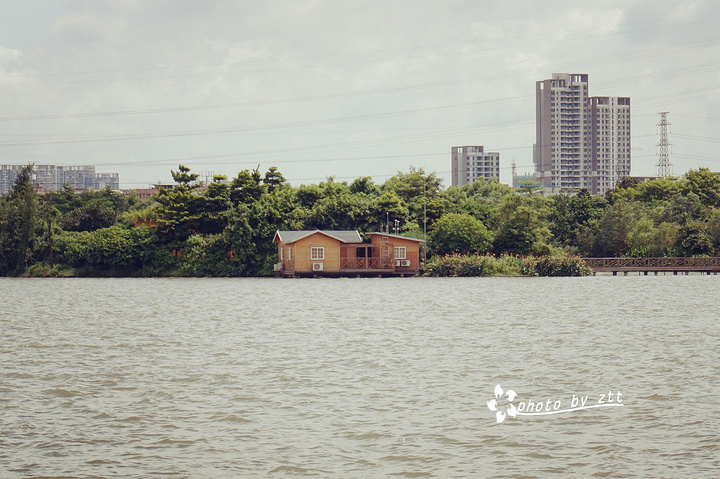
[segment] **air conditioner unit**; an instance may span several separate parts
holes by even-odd
[[[279,272],[277,271],[282,271],[283,267],[283,263],[278,263],[274,264],[274,271]]]
[[[315,272],[323,271],[323,268],[324,264],[322,263],[313,263],[312,266],[312,270]]]
[[[409,260],[401,260],[401,266],[405,267],[409,267],[411,265],[411,261]]]
[[[397,267],[401,266],[401,260],[395,260],[395,266]]]

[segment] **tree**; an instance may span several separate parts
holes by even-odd
[[[674,223],[663,222],[657,226],[655,235],[652,241],[651,252],[651,256],[666,256],[670,257],[677,256],[677,245],[679,241],[680,233],[680,227],[678,224]]]
[[[637,226],[638,222],[646,218],[645,212],[640,204],[623,200],[619,200],[607,209],[599,223],[593,252],[595,256],[606,257],[622,256],[629,252],[633,246],[631,239],[631,233]]]
[[[497,253],[511,253],[523,255],[539,255],[548,254],[550,250],[548,243],[551,237],[551,233],[547,226],[547,219],[551,211],[547,206],[548,200],[538,195],[526,196],[514,194],[504,196],[499,203],[494,213],[496,224],[499,224],[493,243],[493,250]]]
[[[267,187],[262,184],[262,182],[259,167],[251,171],[247,169],[242,170],[238,173],[237,177],[232,180],[231,187],[231,193],[230,197],[233,204],[254,202],[258,200]]]
[[[694,221],[683,225],[680,229],[679,235],[680,239],[679,244],[679,250],[683,256],[703,256],[710,255],[713,250],[713,243],[712,239],[708,233],[706,224],[698,221]]]
[[[707,233],[711,240],[713,245],[715,255],[720,255],[720,209],[717,208],[712,210],[712,211],[707,222]]]
[[[618,181],[616,185],[616,189],[627,189],[636,187],[640,182],[641,181],[637,178],[629,177],[630,176],[622,178],[620,181]]]
[[[65,184],[62,190],[48,192],[41,196],[41,201],[44,203],[50,203],[59,211],[60,215],[65,215],[75,209],[82,207],[82,201],[81,199],[82,195],[76,195],[73,187],[69,184]]]
[[[306,209],[311,209],[324,195],[324,191],[316,184],[307,185],[303,184],[296,189],[296,195],[300,206]]]
[[[370,225],[377,230],[382,226],[388,224],[394,224],[395,220],[403,224],[407,222],[409,215],[408,209],[403,200],[393,191],[386,191],[381,195],[373,199],[369,206]]]
[[[382,189],[385,192],[390,191],[394,192],[407,203],[411,202],[415,199],[425,196],[434,196],[439,193],[443,181],[434,173],[426,174],[424,169],[411,167],[408,173],[398,172],[398,174],[390,178],[383,184]]]
[[[92,231],[109,227],[115,224],[117,220],[117,214],[113,209],[98,203],[90,203],[78,209],[75,209],[65,216],[61,222],[61,227],[67,231]]]
[[[0,197],[0,276],[5,276],[10,274],[15,268],[16,263],[15,234],[15,228],[17,224],[15,211],[5,197]]]
[[[271,166],[265,174],[263,181],[263,184],[267,186],[269,192],[271,192],[276,188],[280,186],[285,183],[285,179],[275,166]]]
[[[488,181],[484,179],[479,179],[472,183],[464,185],[463,188],[466,189],[468,196],[475,199],[482,198],[488,198],[496,201],[506,195],[513,194],[513,190],[509,186],[502,184],[495,180]]]
[[[663,202],[664,206],[661,217],[662,221],[683,224],[693,220],[698,220],[704,217],[707,211],[698,196],[692,192],[687,192],[685,195],[679,192],[675,195],[670,197],[668,201]]]
[[[698,196],[703,205],[710,207],[720,207],[720,176],[712,172],[707,168],[700,168],[697,170],[690,170],[685,175],[685,181],[682,186],[683,192],[687,193],[692,192]]]
[[[201,210],[203,201],[195,191],[199,185],[194,183],[199,175],[189,173],[191,169],[179,164],[179,172],[171,171],[172,176],[177,184],[174,188],[161,188],[156,197],[159,229],[169,240],[184,240],[192,234],[198,232]]]
[[[199,174],[189,173],[191,169],[181,164],[179,167],[177,172],[172,170],[171,171],[171,176],[175,182],[182,186],[190,186],[194,184],[199,176]]]
[[[634,194],[634,200],[646,203],[669,201],[681,193],[680,182],[664,178],[656,179],[639,183],[631,190]]]
[[[329,229],[354,229],[368,224],[368,200],[366,195],[352,194],[347,184],[336,182],[331,178],[319,185],[320,194],[306,212],[306,228]]]
[[[381,189],[383,193],[393,193],[401,199],[408,212],[408,216],[399,220],[404,223],[412,223],[416,225],[423,225],[423,218],[426,211],[432,200],[438,196],[441,190],[443,180],[434,173],[425,174],[424,169],[411,167],[408,173],[398,172],[398,174],[390,178],[383,184]]]
[[[371,177],[367,176],[356,178],[350,185],[350,191],[354,194],[363,194],[371,196],[378,194],[378,188],[373,181]]]
[[[289,188],[280,188],[271,193],[264,193],[257,202],[246,204],[242,203],[234,206],[229,215],[228,225],[222,233],[222,240],[238,274],[251,276],[256,275],[266,275],[272,273],[272,266],[276,260],[277,249],[272,239],[276,230],[293,230],[302,228],[302,218],[297,217],[303,208],[298,208],[298,203],[293,190]]]
[[[537,181],[528,180],[524,181],[519,181],[518,185],[518,189],[521,194],[529,195],[542,190],[543,188],[542,184]]]
[[[443,216],[434,223],[431,233],[430,238],[431,247],[437,254],[444,255],[452,253],[460,253],[464,254],[471,253],[486,252],[490,248],[492,241],[492,236],[483,223],[470,215],[450,213]]]
[[[11,274],[23,274],[30,262],[36,239],[37,215],[37,201],[32,179],[33,165],[29,164],[23,167],[17,176],[1,214],[0,225],[0,274],[4,275]]]
[[[549,219],[550,223],[550,230],[559,245],[564,246],[577,245],[579,233],[583,227],[595,228],[607,204],[604,198],[591,196],[587,189],[582,189],[575,195],[562,194],[553,196],[550,200],[551,212]]]
[[[50,202],[44,202],[41,207],[41,216],[45,226],[45,242],[47,246],[48,260],[50,268],[54,268],[54,231],[53,231],[55,222],[60,213]]]
[[[225,175],[215,175],[212,182],[209,184],[205,193],[197,196],[198,208],[200,212],[197,225],[197,231],[207,234],[218,234],[222,232],[227,223],[227,214],[232,205],[230,199],[231,191]]]

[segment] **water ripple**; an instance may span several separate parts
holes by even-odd
[[[0,330],[0,461],[9,473],[26,477],[211,477],[222,478],[276,476],[365,477],[563,477],[712,477],[720,468],[720,386],[719,333],[714,298],[719,286],[717,277],[597,277],[587,278],[544,278],[358,279],[291,281],[248,279],[122,279],[30,280],[0,279],[0,292],[4,300]],[[596,403],[604,393],[622,390],[625,407],[591,409],[550,416],[520,416],[498,423],[487,405],[497,384],[518,394],[514,402],[560,400],[565,408],[578,396]]]

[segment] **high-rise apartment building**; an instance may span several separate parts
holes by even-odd
[[[592,170],[597,172],[590,190],[592,194],[604,194],[606,190],[614,188],[617,182],[630,175],[631,162],[630,149],[630,99],[626,97],[591,97],[591,125],[593,133],[591,152],[593,161]]]
[[[451,148],[452,168],[452,177],[451,182],[452,186],[461,186],[465,184],[471,184],[479,178],[499,180],[499,153],[495,152],[484,152],[484,146],[459,146]]]
[[[554,73],[551,79],[536,82],[536,142],[534,150],[534,160],[537,177],[543,186],[573,189],[585,188],[595,195],[603,194],[630,173],[630,99],[626,97],[588,97],[588,74],[576,74]]]

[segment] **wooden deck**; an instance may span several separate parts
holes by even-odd
[[[282,271],[281,275],[285,277],[394,277],[399,277],[414,276],[418,274],[418,270],[407,267],[399,266],[395,266],[395,260],[391,257],[378,257],[340,258],[340,270],[326,270],[314,272]]]
[[[284,271],[278,275],[285,278],[318,278],[322,277],[335,278],[362,278],[373,277],[377,278],[382,277],[410,277],[419,275],[417,271],[411,271],[392,268],[385,268],[381,269],[348,269],[331,271],[313,272],[296,272]]]
[[[720,270],[720,257],[661,257],[639,258],[622,258],[613,257],[609,258],[583,258],[583,260],[595,273],[602,272],[609,272],[615,275],[621,272],[625,274],[632,272],[637,272],[646,274],[651,273],[657,274],[671,272],[675,274],[681,273],[686,274],[693,272],[709,274],[717,274]]]

